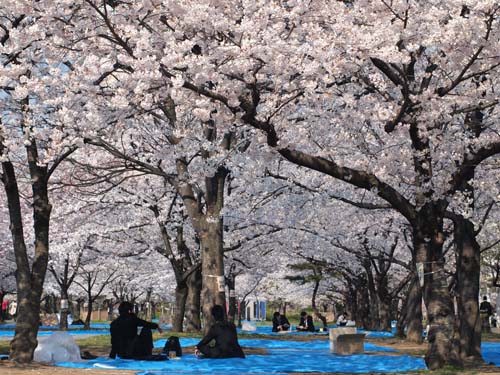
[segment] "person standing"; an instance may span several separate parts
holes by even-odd
[[[481,322],[482,332],[489,332],[491,331],[489,319],[493,314],[493,309],[490,303],[487,298],[487,296],[483,296],[483,300],[480,305],[479,309],[480,309]]]
[[[234,324],[225,320],[225,313],[223,307],[219,305],[214,305],[211,309],[211,313],[215,321],[201,341],[195,346],[195,354],[199,357],[201,355],[206,358],[235,358],[233,357],[245,358],[244,353],[238,342],[236,328]]]
[[[118,356],[125,359],[139,359],[152,355],[153,343],[151,329],[156,329],[161,333],[163,332],[160,326],[156,323],[148,322],[138,318],[133,312],[134,307],[130,302],[124,301],[119,306],[119,317],[112,322],[110,326],[111,340],[112,347],[109,356],[111,358]],[[142,327],[141,333],[138,336],[137,331],[138,327]]]

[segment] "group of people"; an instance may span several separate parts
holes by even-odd
[[[152,330],[156,329],[162,334],[162,329],[158,324],[140,319],[135,314],[133,310],[133,305],[129,302],[122,302],[119,307],[119,317],[112,322],[110,326],[111,340],[112,347],[109,356],[111,358],[119,357],[125,359],[155,359],[152,353],[153,347]],[[206,335],[195,347],[195,354],[200,357],[213,358],[231,358],[236,357],[245,358],[244,353],[238,342],[236,328],[234,324],[225,320],[225,313],[223,307],[219,305],[212,306],[211,313],[215,322],[209,329]],[[137,334],[138,327],[142,327],[141,332]]]
[[[151,330],[157,329],[162,334],[162,329],[158,324],[140,319],[135,315],[133,305],[129,302],[122,302],[119,307],[119,317],[110,324],[111,342],[112,347],[109,357],[114,358],[118,356],[125,359],[152,359],[153,342]],[[209,358],[222,358],[245,357],[244,352],[238,342],[236,328],[234,324],[226,320],[224,308],[218,304],[211,308],[211,312],[214,322],[203,338],[195,347],[195,354],[200,357]],[[273,313],[272,332],[282,332],[289,331],[291,327],[290,323],[284,314],[277,312]],[[297,331],[303,331],[316,332],[312,317],[305,310],[300,313],[300,321],[297,327]],[[348,322],[346,313],[340,315],[337,321],[337,325],[344,325]],[[142,327],[141,333],[137,334],[138,327]]]
[[[272,332],[284,332],[290,330],[291,326],[288,320],[284,314],[280,314],[280,312],[275,312],[273,315],[272,325],[273,323]],[[304,331],[315,332],[315,328],[313,322],[312,316],[310,316],[306,311],[302,311],[300,315],[300,321],[297,327],[297,331]]]

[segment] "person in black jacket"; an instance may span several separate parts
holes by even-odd
[[[162,330],[157,323],[148,322],[138,318],[133,312],[133,306],[130,302],[124,301],[119,305],[119,317],[112,322],[110,326],[111,340],[112,348],[109,357],[114,359],[117,355],[121,358],[128,359],[139,359],[152,355],[153,343],[151,329],[157,329],[161,334]],[[137,334],[138,327],[143,327],[140,334]]]
[[[209,329],[207,333],[201,341],[195,346],[195,354],[198,355],[202,354],[205,358],[229,358],[236,357],[245,358],[243,351],[238,342],[236,328],[234,324],[225,320],[225,313],[223,307],[219,305],[214,305],[211,310],[211,313],[215,320],[215,322]]]
[[[484,296],[482,301],[480,305],[480,315],[482,323],[482,332],[489,332],[491,331],[490,322],[489,323],[490,318],[493,314],[493,310],[492,306],[489,301],[488,302],[487,296]]]
[[[288,320],[284,314],[280,314],[277,310],[273,315],[273,319],[272,321],[273,325],[272,332],[277,332],[288,331],[290,327],[290,324]]]
[[[298,331],[309,331],[314,332],[315,330],[312,317],[305,312],[306,311],[302,311],[300,315],[301,316],[299,324],[297,328]]]

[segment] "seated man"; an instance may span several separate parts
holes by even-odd
[[[112,348],[109,357],[114,359],[117,355],[121,358],[128,359],[139,359],[152,355],[153,343],[151,329],[157,329],[162,334],[162,330],[156,323],[148,322],[138,318],[133,312],[133,305],[129,302],[124,301],[119,305],[119,317],[112,322],[110,326],[111,340]],[[143,327],[139,336],[137,332],[138,327]]]
[[[315,330],[312,317],[309,315],[304,311],[302,311],[300,315],[301,316],[299,324],[297,328],[298,331],[307,331],[314,332]]]
[[[215,323],[210,328],[206,335],[195,347],[195,354],[198,355],[203,354],[204,357],[209,358],[230,358],[235,357],[246,358],[238,342],[236,328],[234,324],[225,320],[225,313],[223,307],[219,305],[214,305],[211,310],[211,313],[215,320]]]
[[[284,314],[280,314],[280,313],[276,311],[273,315],[273,319],[272,321],[273,325],[272,332],[275,332],[288,331],[290,327],[290,324],[288,320]]]
[[[345,311],[343,314],[339,315],[339,316],[336,323],[338,327],[339,326],[346,326],[347,322],[347,314]]]

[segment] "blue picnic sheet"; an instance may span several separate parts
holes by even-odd
[[[187,354],[175,360],[159,361],[144,361],[102,358],[81,362],[60,362],[55,365],[63,367],[132,370],[139,370],[141,375],[163,375],[174,373],[181,375],[194,374],[253,374],[297,372],[349,372],[353,373],[406,371],[426,369],[423,359],[402,355],[359,354],[355,355],[338,355],[329,353],[329,340],[297,341],[253,339],[239,339],[240,344],[244,347],[266,348],[268,354],[249,354],[246,359],[237,358],[213,360],[209,359],[199,359],[192,354]],[[369,343],[365,343],[365,351],[370,352],[395,352],[394,350]],[[181,346],[186,347],[194,345],[200,341],[196,338],[180,338]],[[155,348],[164,347],[165,339],[155,341]]]
[[[65,331],[71,335],[105,335],[109,334],[109,331],[97,330],[67,330],[69,331]],[[12,330],[0,330],[0,337],[14,337],[16,331]],[[48,336],[52,335],[52,334],[57,331],[53,331],[47,330],[48,331],[40,330],[37,335],[39,337],[44,336]]]
[[[307,341],[272,340],[260,339],[251,339],[239,338],[239,342],[242,347],[260,348],[269,349],[306,350],[304,351],[316,350],[329,351],[329,342],[327,339]],[[381,346],[378,346],[368,342],[364,342],[364,351],[396,352],[396,350]],[[181,347],[195,346],[200,340],[199,338],[180,338]],[[156,348],[163,348],[166,342],[166,339],[162,339],[155,341],[154,346]]]
[[[222,373],[235,374],[246,373],[251,374],[297,372],[349,372],[353,373],[406,371],[426,369],[423,358],[416,358],[405,355],[399,356],[392,356],[361,354],[344,356],[332,354],[326,351],[316,351],[280,350],[274,349],[269,351],[269,355],[248,355],[246,359],[236,358],[214,360],[210,359],[199,359],[192,354],[186,354],[177,360],[157,361],[146,361],[100,358],[83,362],[64,362],[56,363],[57,366],[73,368],[91,368],[147,371],[139,374],[162,375],[174,372],[179,374],[196,372],[205,374]]]

